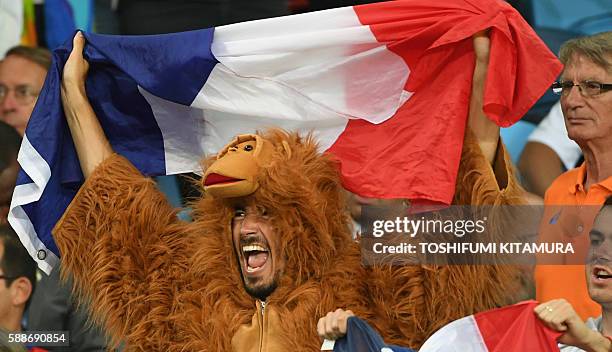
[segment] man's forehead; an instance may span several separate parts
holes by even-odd
[[[242,209],[247,211],[248,212],[259,212],[263,210],[263,207],[256,204],[253,200],[245,201],[239,201],[234,203],[234,208],[237,209]]]
[[[575,53],[567,62],[561,76],[562,80],[570,80],[574,78],[573,76],[579,74],[581,80],[601,80],[606,78],[606,76],[610,74],[606,69],[582,54]]]
[[[48,71],[38,64],[26,58],[16,55],[10,55],[2,60],[0,63],[0,80],[11,78],[11,80],[17,80],[20,82],[27,82],[32,79],[37,79],[45,76]]]
[[[242,197],[228,198],[225,200],[227,204],[231,207],[236,208],[244,208],[248,207],[255,206],[253,197],[251,196],[244,196]]]

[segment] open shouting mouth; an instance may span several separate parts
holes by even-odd
[[[594,266],[591,272],[592,278],[592,280],[596,283],[604,283],[609,282],[608,280],[612,279],[612,273],[609,269],[602,266],[597,265],[595,266]]]
[[[244,272],[247,277],[251,277],[263,275],[269,265],[270,257],[270,250],[267,241],[262,237],[256,236],[251,237],[243,237],[240,241],[240,248],[242,255]]]

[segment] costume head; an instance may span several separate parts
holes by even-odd
[[[0,60],[0,120],[12,126],[23,136],[26,126],[34,108],[38,94],[42,88],[47,72],[51,64],[51,54],[48,50],[41,48],[34,48],[23,46],[17,46],[8,50],[4,59]]]
[[[350,242],[349,223],[336,162],[330,156],[319,153],[314,139],[278,130],[271,130],[265,133],[238,136],[215,157],[206,161],[203,182],[205,197],[195,208],[205,216],[193,216],[203,222],[202,227],[217,226],[215,233],[223,233],[222,241],[230,248],[235,258],[232,271],[240,275],[247,292],[257,298],[265,299],[274,292],[298,285],[316,277],[333,267],[332,263]]]
[[[216,198],[231,198],[247,196],[255,192],[259,185],[257,179],[260,169],[269,165],[274,151],[271,143],[259,136],[250,134],[248,135],[239,135],[231,142],[221,150],[213,164],[209,166],[203,178],[204,189],[206,193]]]

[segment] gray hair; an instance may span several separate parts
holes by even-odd
[[[567,41],[561,46],[559,56],[562,63],[566,65],[571,61],[573,56],[577,54],[584,56],[594,63],[603,68],[608,72],[612,72],[612,31],[608,31],[588,36],[576,38]]]

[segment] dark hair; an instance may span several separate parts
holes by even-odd
[[[603,213],[604,209],[611,210],[612,204],[612,196],[608,196],[605,200],[604,202],[599,209],[597,216],[596,214],[596,219],[601,216],[602,216],[601,214]]]
[[[43,48],[29,47],[20,45],[13,47],[6,52],[5,57],[14,56],[19,56],[39,65],[47,70],[49,70],[51,63],[51,54],[49,50]]]
[[[15,128],[1,121],[0,122],[0,172],[5,167],[11,164],[13,160],[17,159],[17,155],[21,144],[21,137]]]
[[[27,278],[31,283],[33,292],[36,285],[36,264],[20,241],[17,234],[15,232],[9,225],[0,225],[0,242],[3,243],[4,249],[2,257],[0,261],[0,267],[4,275],[8,277],[5,281],[7,286],[10,286],[15,279],[21,277]],[[28,307],[32,296],[31,294],[26,303],[25,310]]]

